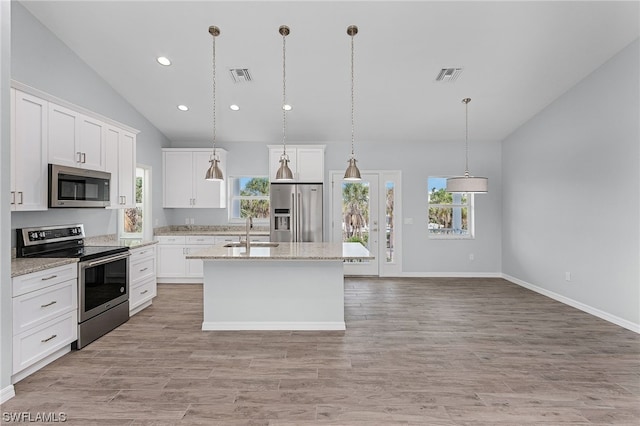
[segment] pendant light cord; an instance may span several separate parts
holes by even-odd
[[[286,155],[286,107],[285,109],[286,101],[286,36],[289,32],[281,31],[283,43],[282,51],[283,65],[283,90],[282,94],[283,98],[282,104],[283,124],[283,155]]]
[[[212,114],[213,126],[213,159],[215,159],[216,153],[216,38],[217,34],[212,33],[213,38],[212,51],[212,59],[213,89],[213,110]]]
[[[351,35],[351,157],[354,158],[354,141],[355,137],[354,132],[355,127],[354,112],[355,111],[354,104],[354,38],[355,34],[353,32]]]
[[[465,176],[468,177],[470,176],[469,172],[468,163],[468,150],[469,152],[468,143],[468,104],[471,100],[470,98],[466,98],[461,102],[465,103]]]

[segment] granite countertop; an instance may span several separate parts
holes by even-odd
[[[44,270],[72,263],[78,263],[78,258],[15,258],[15,247],[12,251],[11,268],[11,277],[14,277]],[[124,246],[130,248],[134,248],[143,247],[148,245],[157,244],[157,241],[152,240],[130,239],[118,239],[115,234],[98,236],[85,238],[85,246]]]
[[[85,238],[85,246],[122,246],[130,248],[135,248],[142,247],[150,245],[157,244],[157,241],[153,240],[133,239],[118,239],[115,234],[110,234],[106,235]]]
[[[154,236],[182,236],[201,235],[224,236],[229,235],[238,236],[242,236],[246,235],[246,225],[172,225],[154,229]],[[254,226],[250,233],[251,236],[270,236],[269,226]]]
[[[14,277],[28,274],[73,263],[77,263],[78,259],[74,258],[11,258],[11,277]]]
[[[374,259],[366,248],[359,243],[332,243],[325,242],[321,243],[277,243],[278,247],[252,246],[247,253],[246,247],[225,247],[223,243],[217,244],[211,248],[203,249],[186,256],[187,259],[218,260],[332,260],[361,260]]]

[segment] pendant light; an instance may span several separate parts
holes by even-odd
[[[471,100],[470,98],[466,98],[461,101],[465,104],[465,172],[464,176],[460,176],[448,178],[446,184],[446,191],[453,193],[488,193],[488,179],[485,177],[478,177],[470,176],[468,164],[468,105]]]
[[[286,102],[286,37],[291,32],[288,26],[283,25],[279,27],[279,32],[282,36],[282,44],[283,48],[282,52],[283,68],[283,93],[282,91],[283,98],[282,103],[283,125],[283,152],[280,157],[280,166],[276,173],[275,179],[279,181],[288,181],[293,180],[293,174],[288,165],[289,161],[289,157],[286,153],[286,113],[290,108]]]
[[[215,26],[209,26],[209,32],[213,38],[213,46],[212,50],[213,54],[212,64],[213,76],[213,116],[212,114],[213,122],[213,151],[209,161],[210,161],[210,166],[206,173],[205,179],[209,181],[223,181],[224,179],[223,173],[219,166],[220,160],[216,153],[216,38],[220,33],[220,29]]]
[[[358,32],[358,26],[352,25],[347,28],[347,33],[351,38],[351,155],[348,161],[349,164],[345,172],[344,180],[349,181],[361,181],[361,174],[356,164],[356,160],[354,152],[354,37]]]

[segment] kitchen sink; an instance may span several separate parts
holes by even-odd
[[[255,241],[257,242],[250,242],[250,247],[278,247],[280,243],[270,242],[261,242]],[[234,242],[226,244],[225,243],[224,247],[246,247],[246,243],[244,242]]]

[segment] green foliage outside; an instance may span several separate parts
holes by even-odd
[[[369,216],[369,184],[359,183],[343,183],[342,191],[343,201],[342,209],[343,219],[343,241],[352,242],[360,242],[366,246],[368,242]]]
[[[438,190],[437,191],[434,187],[429,194],[429,209],[428,211],[430,228],[429,231],[433,233],[441,232],[438,229],[451,229],[452,227],[454,209],[460,209],[460,207],[432,207],[432,205],[451,205],[453,202],[453,194],[445,191],[444,187]],[[468,229],[467,218],[468,214],[466,206],[461,208],[462,222],[462,229],[464,230]],[[462,196],[460,203],[462,204],[466,204],[467,200],[466,194]]]
[[[249,217],[258,218],[269,218],[269,199],[244,199],[240,201],[240,217],[243,218]],[[268,178],[265,177],[261,178],[251,178],[240,192],[240,196],[251,197],[269,197],[269,182]]]

